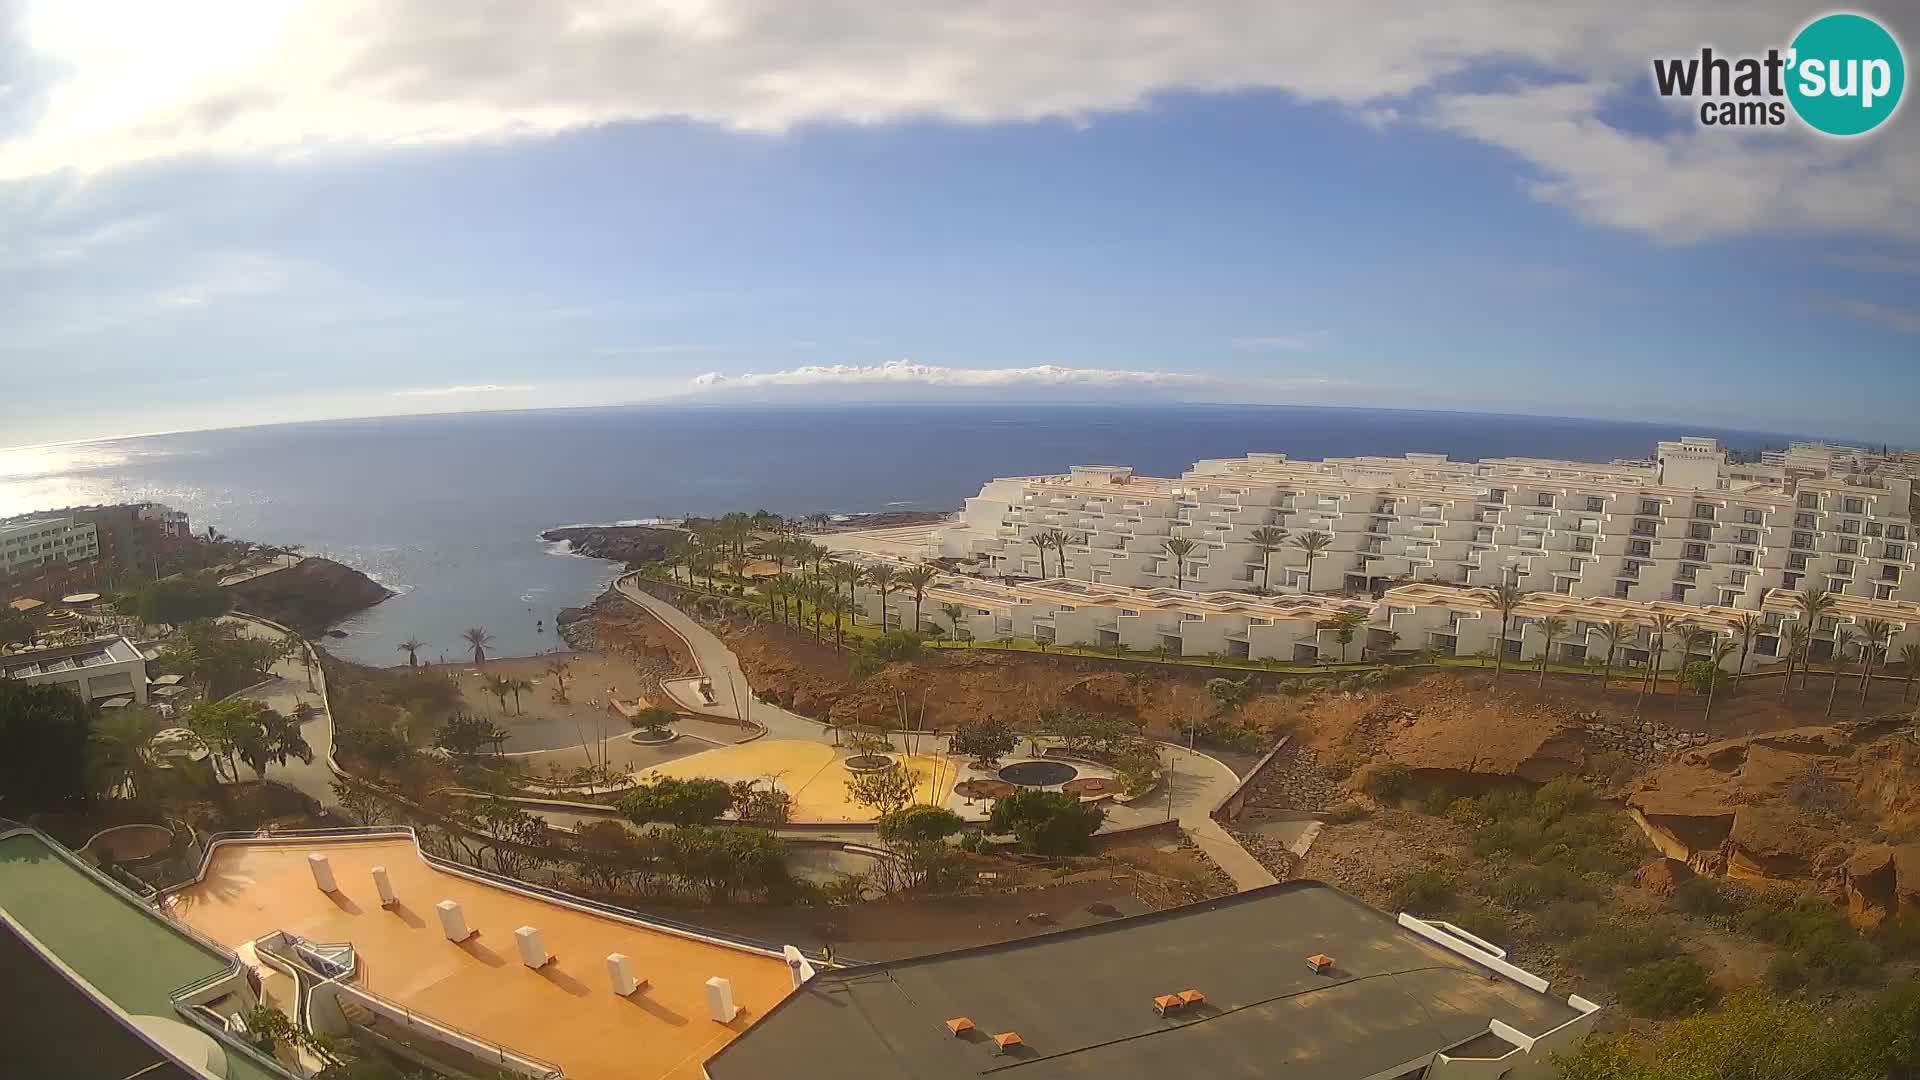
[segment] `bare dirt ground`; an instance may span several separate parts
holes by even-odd
[[[628,659],[667,676],[690,674],[696,669],[693,660],[683,640],[643,609],[608,591],[584,609],[584,617],[567,621],[561,627],[561,634],[577,651],[600,652]]]
[[[625,704],[657,697],[657,676],[625,657],[588,653],[571,653],[528,658],[491,659],[479,667],[471,664],[436,666],[433,670],[453,677],[467,712],[491,718],[512,735],[504,748],[508,753],[562,748],[626,733],[631,725],[612,710],[609,703],[616,698]],[[506,697],[504,704],[485,687],[488,677],[524,679],[534,687]],[[568,664],[565,701],[557,693],[558,682],[547,666],[557,660]]]

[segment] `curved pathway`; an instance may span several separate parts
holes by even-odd
[[[1244,890],[1274,883],[1278,880],[1210,816],[1238,786],[1238,776],[1213,757],[1165,743],[1161,744],[1168,757],[1167,779],[1171,786],[1171,801],[1146,800],[1135,806],[1109,805],[1108,822],[1110,828],[1129,828],[1175,817],[1195,843]],[[750,695],[750,686],[736,656],[721,640],[680,609],[638,588],[635,575],[624,576],[615,583],[621,595],[649,612],[686,641],[700,671],[711,681],[716,704],[708,706],[699,698],[697,679],[675,680],[662,687],[684,707],[699,714],[741,717],[735,704],[736,691]],[[757,700],[748,702],[751,721],[765,725],[771,737],[820,740],[826,738],[831,726]]]

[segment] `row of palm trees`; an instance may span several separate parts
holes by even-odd
[[[1271,561],[1273,554],[1288,546],[1305,552],[1310,578],[1313,561],[1321,557],[1335,539],[1328,533],[1313,530],[1293,535],[1286,528],[1270,526],[1252,530],[1249,539],[1262,556],[1262,592],[1270,587]],[[1085,534],[1070,534],[1057,528],[1033,533],[1026,542],[1038,549],[1040,556],[1040,577],[1046,577],[1046,551],[1058,551],[1059,575],[1066,575],[1065,548],[1087,543]],[[1173,537],[1163,542],[1163,550],[1173,560],[1177,589],[1183,589],[1188,560],[1202,545],[1197,541],[1184,537]]]
[[[1753,645],[1766,626],[1759,613],[1745,612],[1733,617],[1723,633],[1680,616],[1662,612],[1650,617],[1648,659],[1634,708],[1637,715],[1647,693],[1658,691],[1658,679],[1671,643],[1678,648],[1682,669],[1697,656],[1710,663],[1716,673],[1737,650],[1736,674],[1745,674]],[[1835,627],[1830,669],[1830,692],[1824,716],[1831,717],[1837,697],[1841,668],[1849,651],[1857,651],[1861,666],[1857,709],[1864,709],[1873,674],[1886,663],[1895,628],[1889,621],[1875,618]],[[1796,663],[1800,669],[1802,689],[1807,685],[1814,634],[1820,620],[1832,610],[1836,597],[1822,589],[1810,587],[1792,595],[1798,616],[1780,632],[1788,653],[1780,697],[1785,700],[1792,687]],[[1512,583],[1482,591],[1501,615],[1500,645],[1495,650],[1495,685],[1504,670],[1505,643],[1514,613],[1534,595]],[[1606,645],[1602,689],[1609,685],[1616,656],[1638,639],[1640,624],[1617,618],[1601,624],[1596,631]],[[1543,685],[1553,646],[1572,631],[1567,619],[1551,615],[1538,621],[1545,642],[1539,660],[1539,684]],[[1900,652],[1909,686],[1920,663],[1920,645],[1908,644]],[[1706,679],[1706,719],[1710,719],[1719,678],[1717,674]]]

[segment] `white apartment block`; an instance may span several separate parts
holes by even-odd
[[[50,683],[68,686],[88,702],[125,697],[137,704],[146,704],[148,696],[145,658],[140,649],[122,636],[82,644],[29,650],[0,655],[0,679],[11,679],[31,684]]]
[[[1816,585],[1845,596],[1902,603],[1920,602],[1911,475],[1897,467],[1793,479],[1779,465],[1729,465],[1724,450],[1712,439],[1689,438],[1660,444],[1653,460],[1594,463],[1525,458],[1456,462],[1437,454],[1296,461],[1276,452],[1201,461],[1179,478],[1146,477],[1120,466],[1076,466],[1065,474],[995,479],[933,541],[936,554],[972,563],[975,573],[1006,578],[1061,578],[1096,585],[1203,592],[1373,592],[1396,583],[1429,582],[1491,587],[1510,582],[1526,590],[1570,596],[1759,610],[1769,591]],[[1251,536],[1266,527],[1327,534],[1331,542],[1309,568],[1305,552],[1288,542],[1266,557]],[[1040,551],[1031,539],[1056,530],[1071,538],[1064,551]],[[1164,544],[1176,536],[1194,541],[1194,551],[1177,567]],[[1854,469],[1860,457],[1835,454],[1828,459]]]
[[[0,524],[0,576],[26,572],[57,562],[83,562],[97,557],[101,553],[96,526],[91,523],[78,521],[70,516],[56,515],[18,519]]]

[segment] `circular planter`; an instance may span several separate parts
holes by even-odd
[[[1062,785],[1062,792],[1078,798],[1090,798],[1119,793],[1124,790],[1124,785],[1114,778],[1091,776],[1075,778]]]
[[[957,794],[969,799],[995,799],[1011,794],[1017,789],[1015,785],[1003,781],[988,779],[971,779],[957,784],[954,789]]]
[[[878,772],[896,764],[894,756],[882,754],[853,755],[842,763],[848,771],[858,773]]]
[[[1061,785],[1073,780],[1078,776],[1079,770],[1073,766],[1060,761],[1038,760],[1018,762],[1005,766],[998,771],[999,778],[1007,783],[1027,787],[1048,787]]]
[[[655,733],[642,729],[638,729],[629,734],[629,741],[638,745],[662,745],[673,741],[679,736],[671,730]]]
[[[130,824],[110,828],[94,835],[82,848],[106,860],[116,863],[133,863],[164,854],[171,844],[172,831],[164,825],[152,824]]]

